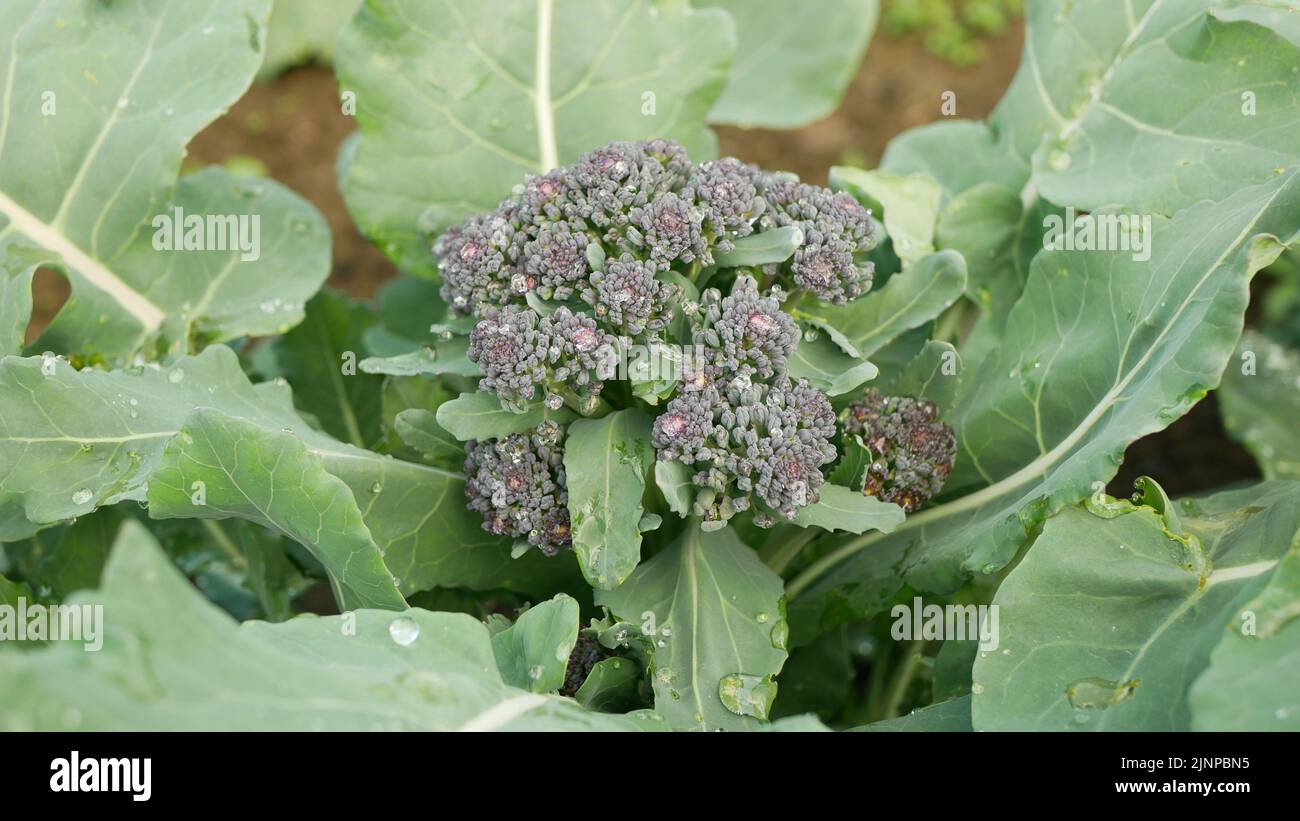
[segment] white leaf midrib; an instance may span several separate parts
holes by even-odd
[[[103,263],[88,254],[69,238],[32,214],[0,190],[0,213],[7,218],[15,229],[45,249],[56,253],[89,284],[110,297],[139,322],[148,333],[160,327],[165,317],[165,312],[145,296],[131,287]]]
[[[551,34],[553,14],[553,0],[538,0],[538,13],[533,100],[538,136],[540,171],[545,173],[557,167],[559,163],[550,85]]]

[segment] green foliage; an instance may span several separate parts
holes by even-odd
[[[884,31],[891,36],[918,34],[922,36],[927,51],[960,67],[972,66],[986,59],[987,47],[983,40],[989,36],[1003,34],[1011,21],[1023,13],[1024,0],[886,0],[883,27]]]
[[[975,729],[1126,730],[1190,730],[1196,713],[1187,693],[1220,646],[1225,665],[1238,665],[1243,627],[1258,631],[1244,642],[1261,645],[1279,626],[1277,603],[1293,580],[1278,565],[1300,537],[1300,486],[1282,481],[1178,503],[1176,520],[1154,508],[1120,503],[1120,514],[1070,508],[1048,522],[1033,549],[1001,585],[993,602],[1001,607],[1003,638],[1000,648],[979,654],[974,664],[972,710]],[[1288,668],[1284,638],[1252,668],[1252,686],[1276,693],[1254,707],[1281,727],[1274,716]],[[1225,708],[1223,669],[1196,689],[1220,716]],[[1250,627],[1238,615],[1273,578],[1268,603],[1255,612],[1262,626]],[[1259,717],[1235,726],[1259,726]]]
[[[115,544],[101,589],[73,600],[102,605],[113,617],[104,621],[104,648],[87,654],[79,644],[55,643],[47,651],[16,655],[4,650],[0,674],[7,706],[0,720],[6,730],[373,730],[602,730],[653,729],[658,723],[653,715],[611,716],[586,711],[569,700],[520,689],[505,683],[487,630],[470,616],[413,609],[400,614],[369,609],[327,618],[301,617],[278,625],[252,621],[241,626],[207,602],[177,572],[144,528],[134,523],[124,527]],[[566,641],[572,644],[576,623]]]
[[[805,0],[796,8],[784,3],[755,3],[742,0],[704,0],[696,6],[714,6],[727,10],[735,21],[738,41],[728,84],[709,115],[710,122],[735,124],[743,127],[796,128],[829,115],[846,90],[865,51],[879,15],[879,0]]]
[[[285,40],[299,6],[258,1],[13,0],[0,13],[0,208],[0,602],[103,604],[111,613],[97,654],[60,640],[0,650],[4,729],[407,729],[920,731],[1294,728],[1300,526],[1294,297],[1300,217],[1300,38],[1294,19],[1268,4],[1175,0],[1045,0],[1031,4],[1022,69],[988,122],[945,120],[900,135],[878,169],[832,168],[832,191],[714,156],[711,122],[790,127],[825,115],[841,96],[876,21],[874,1],[821,0],[796,13],[780,4],[630,0],[457,3],[367,0],[344,25],[342,1]],[[403,271],[368,302],[322,290],[331,246],[323,217],[280,184],[212,168],[177,177],[186,144],[263,73],[326,48],[341,23],[336,69],[360,130],[338,158],[339,183],[357,224]],[[1266,482],[1173,501],[1152,478],[1128,501],[1103,495],[1131,444],[1170,425],[1220,383],[1225,426],[1257,459]],[[886,5],[886,29],[941,23],[932,45],[969,58],[967,33],[998,31],[1013,3],[907,4]],[[1001,613],[992,645],[964,636],[898,638],[899,613],[923,602]],[[882,502],[871,479],[956,438],[950,480],[902,506]],[[259,221],[260,249],[165,247],[182,213]],[[887,457],[879,433],[841,425],[868,387],[926,416]],[[44,266],[69,278],[72,296],[34,347],[26,348],[34,272]],[[1053,220],[1063,231],[1106,220],[1133,246],[1051,245]],[[1244,337],[1253,274],[1265,268],[1272,284]]]

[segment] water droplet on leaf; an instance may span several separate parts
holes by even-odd
[[[419,624],[409,617],[404,616],[394,619],[389,626],[389,635],[396,644],[403,646],[409,646],[415,642],[420,632]]]

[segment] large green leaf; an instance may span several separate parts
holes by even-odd
[[[651,419],[635,408],[615,412],[598,419],[579,419],[569,426],[565,443],[564,460],[574,549],[585,576],[592,586],[604,590],[615,588],[626,580],[640,562],[642,502],[646,476],[655,457],[650,445]]]
[[[0,254],[16,243],[47,252],[71,281],[72,296],[38,343],[38,350],[95,353],[122,358],[153,345],[183,351],[191,335],[207,340],[279,332],[301,319],[303,302],[319,287],[329,270],[329,232],[321,216],[301,199],[269,180],[239,180],[216,168],[176,181],[185,146],[196,132],[230,106],[245,91],[260,60],[269,0],[134,0],[102,4],[72,0],[14,0],[0,6],[0,66],[4,66],[0,95]],[[232,250],[155,250],[156,218],[175,218],[177,208],[190,217],[254,217],[259,220],[260,255]]]
[[[982,364],[961,404],[949,418],[957,430],[959,451],[948,489],[967,494],[911,515],[893,534],[837,540],[818,561],[791,582],[790,593],[810,625],[880,607],[902,581],[928,591],[950,591],[973,572],[993,573],[1005,565],[1047,515],[1088,495],[1095,484],[1113,477],[1127,444],[1174,421],[1217,383],[1240,333],[1251,274],[1274,258],[1300,231],[1300,173],[1293,172],[1280,180],[1242,191],[1223,203],[1199,205],[1153,224],[1153,248],[1174,249],[1137,263],[1126,252],[1044,252],[1035,259],[1026,291],[1007,320],[1007,342]]]
[[[1300,730],[1300,698],[1295,685],[1300,676],[1300,536],[1297,536],[1262,591],[1233,614],[1210,658],[1209,665],[1194,684],[1189,696],[1193,728],[1200,730]]]
[[[420,0],[368,0],[340,35],[335,63],[343,93],[355,93],[362,137],[341,181],[347,203],[360,228],[406,272],[428,274],[435,269],[429,246],[431,238],[470,213],[491,209],[525,178],[576,160],[584,152],[614,140],[672,138],[681,142],[698,162],[714,155],[717,143],[703,120],[722,88],[735,43],[731,19],[718,9],[692,11],[683,3],[652,3],[647,0],[506,0],[431,2]]]
[[[652,715],[612,716],[588,712],[569,699],[526,692],[503,683],[486,628],[470,616],[411,609],[402,614],[371,610],[327,618],[304,616],[279,624],[252,622],[240,625],[205,601],[174,568],[142,526],[129,522],[120,534],[99,591],[77,595],[74,602],[105,607],[103,650],[86,654],[79,643],[59,642],[33,653],[0,653],[0,687],[6,695],[0,725],[9,730],[627,730],[660,727]]]
[[[703,730],[755,728],[758,718],[765,718],[776,690],[773,680],[788,656],[781,580],[728,528],[706,533],[691,525],[679,540],[636,569],[620,588],[597,592],[597,601],[617,617],[641,627],[639,639],[649,655],[657,710],[674,726]]]
[[[1300,354],[1260,334],[1247,331],[1243,336],[1234,361],[1229,364],[1217,397],[1226,428],[1231,435],[1246,446],[1259,464],[1265,478],[1300,479],[1300,428],[1296,425],[1300,414]]]
[[[947,120],[909,131],[890,144],[881,167],[897,173],[927,173],[941,184],[949,201],[940,216],[936,235],[939,247],[961,251],[970,265],[970,290],[986,313],[973,348],[962,351],[973,362],[998,345],[1002,318],[1018,295],[1031,259],[1041,249],[1042,219],[1068,205],[1085,211],[1109,204],[1169,215],[1204,198],[1222,199],[1238,188],[1268,179],[1300,161],[1300,148],[1290,136],[1300,124],[1300,110],[1293,103],[1300,90],[1300,76],[1293,72],[1300,53],[1283,30],[1285,22],[1236,11],[1254,8],[1236,0],[1136,0],[1125,4],[1119,20],[1111,0],[1046,0],[1028,5],[1027,35],[1020,67],[1008,92],[986,124]],[[1245,112],[1242,94],[1254,94],[1255,114]],[[1180,77],[1177,88],[1169,88],[1167,77]]]
[[[505,587],[548,594],[566,586],[576,574],[576,562],[532,556],[511,560],[508,543],[483,531],[479,517],[465,508],[461,474],[388,457],[341,443],[309,427],[295,412],[287,388],[272,383],[251,386],[230,349],[214,345],[198,356],[181,358],[168,368],[149,366],[111,372],[75,369],[53,358],[0,359],[0,540],[25,538],[41,528],[122,500],[145,501],[145,485],[159,464],[164,447],[197,408],[213,408],[262,429],[294,434],[323,463],[326,470],[346,483],[362,513],[365,525],[405,594],[438,586],[462,586],[478,589]]]
[[[1111,203],[1167,214],[1203,198],[1221,198],[1225,178],[1237,186],[1265,181],[1300,161],[1300,142],[1293,137],[1300,126],[1300,77],[1293,70],[1300,61],[1300,47],[1278,32],[1253,22],[1224,20],[1212,6],[1241,6],[1247,3],[1201,0],[1138,2],[1110,63],[1101,63],[1095,55],[1106,54],[1118,35],[1113,25],[1097,25],[1100,15],[1113,16],[1110,3],[1084,11],[1075,3],[1065,25],[1039,26],[1025,56],[1037,62],[1041,49],[1051,48],[1056,82],[1048,81],[1045,104],[1052,124],[1032,155],[1033,178],[1043,198],[1089,210]],[[1066,76],[1064,60],[1077,55],[1085,70]]]
[[[365,524],[349,486],[326,470],[322,459],[293,434],[265,428],[212,409],[199,408],[188,416],[177,434],[168,441],[158,467],[150,477],[147,494],[152,518],[242,518],[276,529],[308,548],[329,572],[339,603],[346,609],[369,607],[403,610],[406,604]]]
[[[999,607],[1000,647],[978,654],[973,668],[972,711],[975,729],[1112,730],[1189,730],[1188,689],[1228,627],[1240,629],[1237,612],[1265,583],[1300,531],[1300,483],[1271,483],[1178,504],[1176,518],[1152,508],[1103,501],[1093,502],[1101,515],[1071,507],[1048,521],[1033,548],[1000,586],[993,604]],[[1260,678],[1294,691],[1294,682],[1260,670]]]
[[[738,45],[727,87],[709,114],[710,122],[735,124],[743,127],[798,128],[826,116],[837,107],[860,63],[879,17],[878,0],[805,0],[797,5],[775,2],[757,3],[744,0],[704,0],[696,6],[717,6],[730,12],[736,24]]]

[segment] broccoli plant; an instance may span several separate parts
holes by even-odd
[[[1300,490],[1296,477],[1297,356],[1286,313],[1300,228],[1300,46],[1291,17],[1268,3],[1132,0],[1120,21],[1103,0],[1029,3],[1024,66],[987,122],[944,118],[897,136],[876,169],[829,168],[827,187],[719,154],[710,123],[799,126],[835,106],[875,24],[874,1],[819,0],[817,14],[776,14],[777,4],[630,0],[446,3],[364,0],[340,32],[334,58],[342,108],[359,126],[334,167],[355,224],[401,271],[370,301],[320,289],[329,271],[329,233],[316,210],[280,184],[210,169],[179,175],[189,139],[240,97],[263,63],[270,2],[16,0],[0,8],[0,67],[0,371],[0,728],[753,730],[767,728],[1146,730],[1294,728]],[[1265,480],[1171,499],[1174,475],[1115,481],[1131,445],[1170,426],[1211,392]],[[99,653],[45,632],[10,636],[5,615],[54,604],[109,609]],[[30,334],[33,276],[42,268],[62,274],[72,294],[47,329]],[[1257,327],[1244,333],[1253,275],[1268,266],[1275,282]],[[906,636],[931,608],[982,614],[959,636],[934,623]]]

